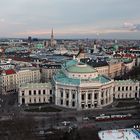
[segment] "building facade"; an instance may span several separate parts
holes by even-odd
[[[17,91],[19,86],[22,84],[27,83],[33,83],[40,82],[40,70],[37,68],[33,67],[27,68],[28,67],[17,70],[12,69],[6,70],[2,70],[0,76],[0,88],[2,92],[2,94],[8,94],[13,93]]]
[[[52,83],[51,85],[47,83],[33,84],[28,84],[24,85],[19,88],[19,103],[22,104],[44,103],[55,103],[55,105],[62,107],[80,110],[95,109],[101,108],[111,104],[112,102],[113,104],[114,99],[130,99],[139,98],[140,96],[140,88],[139,81],[127,80],[121,80],[115,81],[112,79],[104,75],[99,74],[97,70],[90,66],[84,63],[74,59],[66,62],[63,64],[61,70],[57,71],[55,75],[53,75]],[[47,99],[42,99],[45,98]]]
[[[16,92],[16,88],[17,84],[16,86],[17,81],[16,78],[17,80],[16,75],[16,71],[13,69],[10,69],[6,70],[2,70],[0,76],[0,88],[1,94],[7,94]]]
[[[83,63],[79,62],[76,60],[72,60],[63,65],[63,66],[62,70],[56,74],[53,78],[55,95],[55,103],[56,105],[68,108],[72,108],[80,110],[83,109],[94,109],[103,107],[112,103],[113,101],[113,93],[114,81],[107,77],[98,74],[97,70]]]
[[[122,72],[122,62],[114,61],[110,62],[109,61],[109,65],[108,76],[112,78],[113,78],[117,76],[120,76]]]
[[[116,80],[114,86],[114,98],[117,99],[128,99],[132,98],[131,99],[135,98],[139,98],[140,96],[140,90],[139,92],[140,88],[139,81],[127,80]]]
[[[41,81],[43,82],[47,82],[51,80],[53,76],[57,71],[61,69],[61,65],[59,64],[43,64],[41,67]]]
[[[51,83],[27,83],[29,84],[24,84],[19,87],[18,103],[21,105],[29,104],[44,103],[51,103],[53,100],[52,87]]]

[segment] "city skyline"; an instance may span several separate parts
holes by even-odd
[[[49,38],[51,33],[51,29],[54,29],[55,38],[90,38],[121,39],[139,39],[140,33],[140,16],[136,13],[139,13],[140,11],[139,7],[140,1],[136,0],[132,1],[124,0],[123,1],[119,0],[81,0],[72,0],[68,1],[64,0],[56,0],[46,1],[42,0],[38,1],[28,0],[12,0],[10,1],[6,0],[4,1],[0,0],[1,3],[0,8],[0,30],[1,32],[0,37],[25,37],[30,36],[44,38]]]

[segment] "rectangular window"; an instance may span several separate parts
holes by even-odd
[[[75,102],[73,100],[72,105],[74,108],[75,106]]]
[[[103,105],[103,100],[101,100],[101,105]]]
[[[136,91],[138,89],[137,85],[136,87]]]
[[[69,94],[67,92],[66,94],[66,98],[69,98]]]
[[[50,90],[50,95],[52,95],[52,90]]]
[[[118,91],[120,91],[120,87],[118,87]]]
[[[91,104],[88,104],[88,108],[91,108]]]
[[[61,101],[61,105],[63,105],[63,100],[61,99],[60,103]]]
[[[132,90],[132,87],[130,85],[130,90]]]
[[[126,91],[128,91],[128,87],[126,87]]]
[[[46,92],[45,91],[44,89],[43,92],[44,96]]]
[[[96,92],[94,95],[94,99],[97,99],[98,96]]]
[[[31,95],[31,90],[29,90],[29,95]]]
[[[91,94],[88,94],[88,100],[91,100]]]
[[[75,94],[72,94],[72,99],[75,99]]]
[[[63,92],[61,92],[61,97],[63,97]]]
[[[38,90],[38,94],[40,95],[41,94],[41,90]]]
[[[69,101],[67,99],[66,104],[66,106],[69,106]]]
[[[34,95],[36,95],[36,90],[34,90]]]
[[[85,94],[82,94],[82,100],[85,100]]]
[[[124,91],[124,87],[122,87],[122,91]]]

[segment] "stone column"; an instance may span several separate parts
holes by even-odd
[[[94,108],[94,91],[92,91],[92,108]]]
[[[63,89],[63,106],[66,106],[66,96],[65,89]]]
[[[60,92],[56,84],[55,89],[55,94],[54,92],[55,96],[54,94],[55,100],[55,104],[58,105],[60,104]],[[41,89],[41,93],[42,95],[42,91]]]
[[[72,105],[72,89],[69,89],[69,106],[71,109]]]
[[[77,87],[76,93],[77,91],[76,96],[77,94],[77,101],[76,99],[77,105],[77,110],[81,110],[81,92],[79,88]]]
[[[101,105],[101,91],[99,91],[98,96],[98,100],[97,98],[98,102],[98,106],[100,109]]]
[[[106,104],[106,90],[103,90],[103,100],[105,106]]]
[[[86,91],[85,96],[85,109],[89,108],[87,107],[88,103],[88,91]]]
[[[110,94],[111,98],[111,102],[113,102],[114,98],[113,95],[114,97],[113,85],[111,88]],[[118,95],[117,96],[118,98]]]

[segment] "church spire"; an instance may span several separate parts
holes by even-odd
[[[53,29],[52,27],[51,38],[51,47],[54,47],[54,38]]]
[[[54,36],[53,33],[53,29],[52,27],[51,38],[52,40]]]

